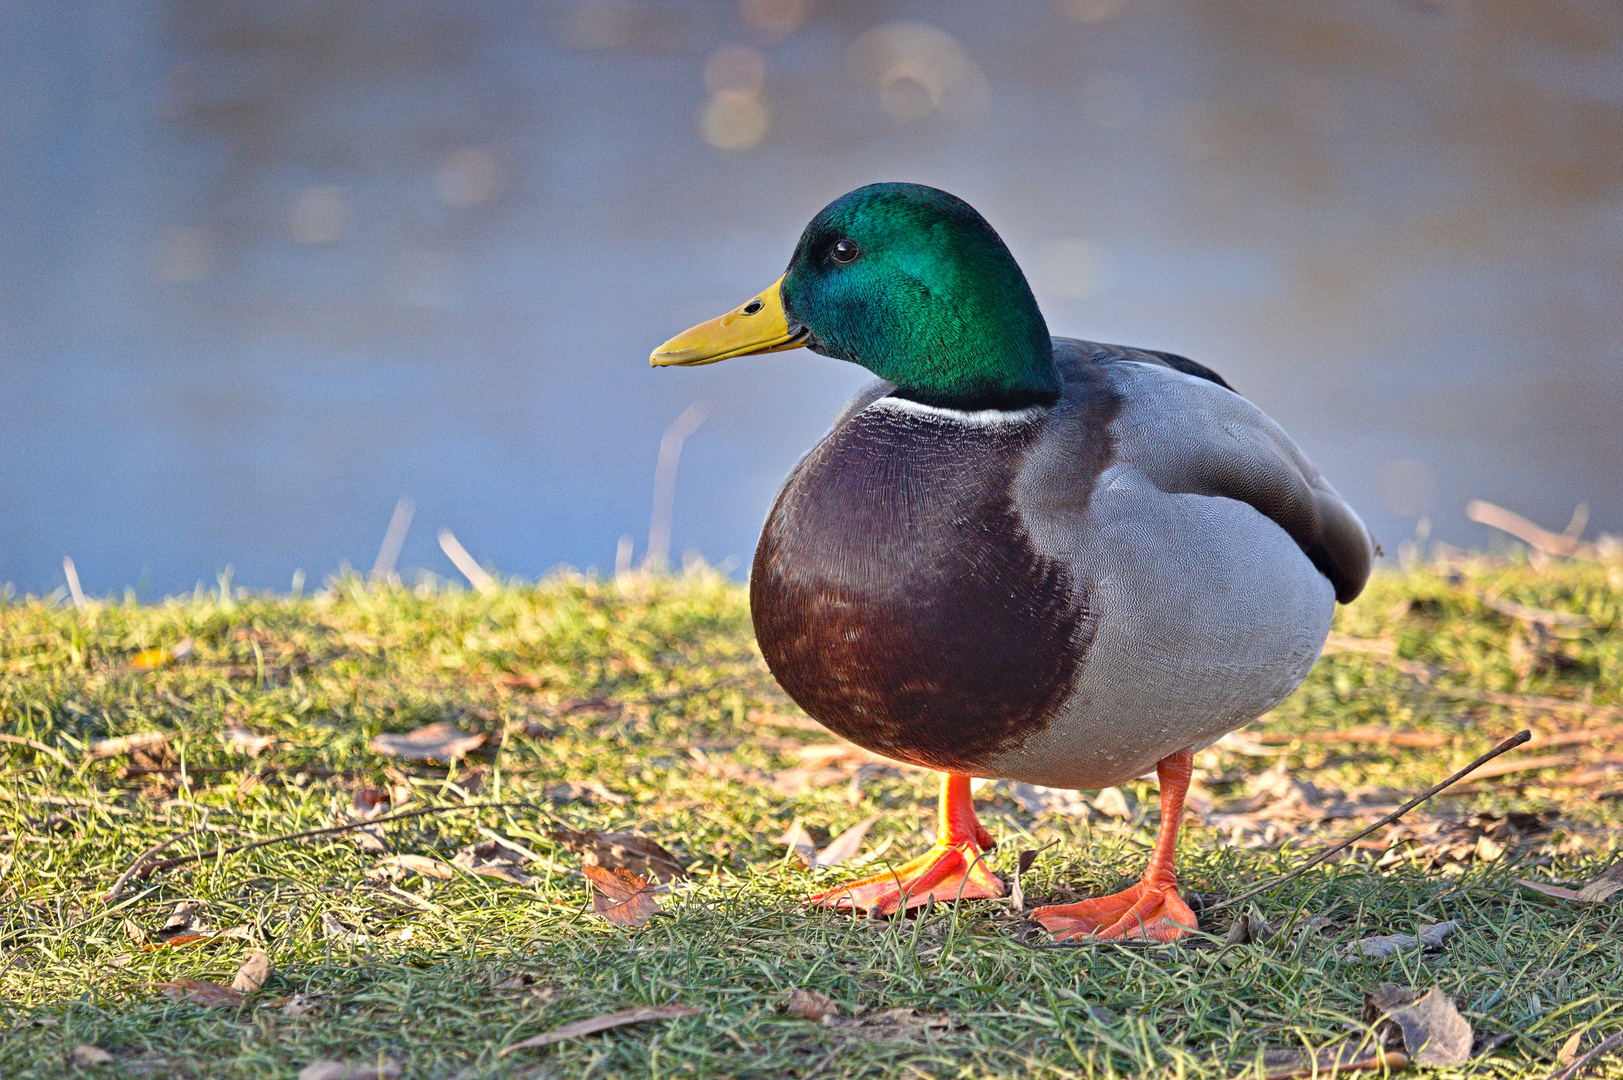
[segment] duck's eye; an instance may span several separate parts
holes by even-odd
[[[854,261],[861,254],[861,250],[856,243],[848,239],[840,239],[833,244],[830,254],[835,261],[842,264],[848,264]]]

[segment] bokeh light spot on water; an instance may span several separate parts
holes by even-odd
[[[804,25],[811,11],[811,0],[742,0],[739,6],[741,19],[753,30],[771,39],[781,39],[793,33]]]
[[[289,233],[296,242],[306,244],[322,244],[334,242],[342,233],[346,223],[346,215],[341,188],[337,186],[318,185],[306,188],[296,200],[289,216]]]
[[[1078,23],[1091,24],[1104,22],[1114,18],[1121,13],[1125,5],[1125,0],[1055,0],[1054,7],[1059,14]]]
[[[435,189],[441,200],[448,205],[459,208],[470,208],[491,202],[505,191],[506,184],[505,173],[496,155],[487,147],[475,146],[457,150],[447,157],[435,175]]]
[[[758,96],[734,91],[724,91],[710,96],[700,116],[700,131],[707,144],[722,150],[739,151],[754,147],[762,141],[770,128],[770,110]]]
[[[882,106],[891,119],[902,123],[919,120],[937,111],[955,120],[972,121],[983,116],[989,95],[987,80],[980,68],[953,36],[933,25],[908,21],[889,22],[859,35],[848,48],[848,58],[854,77],[875,87]]]

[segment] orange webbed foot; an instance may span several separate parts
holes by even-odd
[[[938,840],[925,854],[884,871],[842,885],[810,897],[807,902],[815,906],[861,911],[880,916],[908,910],[934,900],[949,902],[961,899],[995,898],[1005,895],[1003,883],[985,866],[984,853],[996,845],[991,835],[980,825],[974,813],[968,776],[945,774],[943,778],[939,803]]]
[[[1131,887],[1111,896],[1090,899],[1071,904],[1047,906],[1033,910],[1031,917],[1054,934],[1057,942],[1087,936],[1100,941],[1147,940],[1159,942],[1171,942],[1188,935],[1198,928],[1197,917],[1173,888],[1154,887],[1141,881]]]
[[[888,915],[920,906],[932,900],[949,902],[961,899],[993,898],[1005,895],[1003,883],[986,867],[981,847],[971,840],[950,845],[937,844],[924,854],[885,871],[841,885],[808,898],[810,905],[867,912],[874,915]]]

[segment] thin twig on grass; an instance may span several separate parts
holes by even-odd
[[[69,769],[73,769],[73,763],[61,752],[45,744],[32,739],[0,733],[0,741],[29,747],[38,750],[55,758]]]
[[[203,819],[199,826],[185,833],[164,840],[146,850],[132,862],[128,868],[116,879],[114,883],[99,899],[104,903],[110,903],[122,894],[124,887],[143,865],[146,861],[172,845],[207,830],[209,811],[205,809]],[[146,875],[142,875],[143,881]]]
[[[1623,1047],[1623,1031],[1619,1031],[1573,1062],[1551,1074],[1548,1080],[1572,1080],[1599,1057]]]
[[[485,809],[523,809],[546,812],[534,803],[522,802],[487,802],[421,808],[371,819],[361,819],[338,825],[269,837],[226,848],[152,862],[135,870],[134,875],[137,880],[146,880],[152,873],[208,858],[231,854],[284,842],[340,833],[427,815]]]
[[[1509,738],[1441,782],[1424,791],[1370,826],[1326,849],[1296,869],[1235,896],[1204,908],[1205,911],[1212,911],[1238,903],[1256,896],[1290,880],[1339,853],[1366,836],[1398,820],[1419,805],[1460,780],[1489,761],[1529,741],[1532,736],[1530,730],[1524,730]]]

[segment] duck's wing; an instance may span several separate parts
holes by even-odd
[[[1361,592],[1372,569],[1375,545],[1363,522],[1279,425],[1203,366],[1171,355],[1067,341],[1057,343],[1056,356],[1067,383],[1066,398],[1114,393],[1115,413],[1108,426],[1113,438],[1112,457],[1131,464],[1164,493],[1227,497],[1246,503],[1279,525],[1333,584],[1337,601],[1349,602]]]

